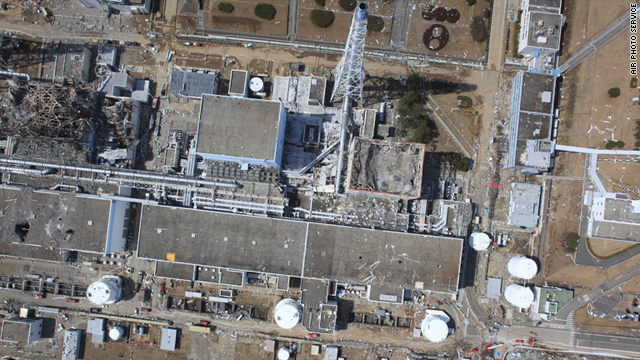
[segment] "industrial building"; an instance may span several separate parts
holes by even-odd
[[[66,331],[65,329],[62,355],[61,360],[78,360],[80,357],[80,353],[82,342],[82,330],[76,329],[71,329]]]
[[[140,103],[147,103],[149,99],[149,91],[150,81],[146,80],[136,79],[126,73],[113,73],[107,82],[103,90],[107,97],[121,100],[130,99]]]
[[[347,186],[347,193],[364,193],[374,196],[388,196],[403,199],[415,199],[420,197],[422,189],[422,183],[423,167],[426,145],[417,143],[392,143],[357,137],[352,141]]]
[[[597,238],[628,241],[637,242],[640,238],[640,200],[630,200],[628,194],[618,193],[588,193],[585,197],[585,205],[590,206],[590,213],[588,219],[587,236],[593,238]]]
[[[104,4],[107,8],[118,11],[143,14],[148,14],[150,13],[153,1],[151,0],[82,0],[80,1],[85,7],[92,8],[97,8]]]
[[[542,191],[542,187],[538,185],[519,183],[512,183],[512,194],[509,205],[509,225],[528,227],[534,227],[538,226],[540,215],[540,206]]]
[[[398,288],[423,290],[452,295],[457,291],[463,243],[463,239],[406,233],[402,233],[306,222],[277,218],[267,218],[147,205],[142,210],[138,246],[138,257],[175,263],[217,267],[242,273],[253,272],[370,285],[384,285],[390,288]]]
[[[523,0],[521,6],[522,12],[520,22],[520,27],[518,43],[518,53],[523,55],[527,54],[531,54],[535,51],[543,51],[555,53],[559,51],[561,43],[561,33],[564,23],[564,19],[561,13],[561,0]]]
[[[124,232],[128,219],[129,203],[125,201],[104,199],[95,196],[49,191],[2,187],[0,191],[0,205],[4,208],[3,213],[5,225],[0,231],[1,253],[8,256],[55,261],[65,260],[64,250],[99,254],[120,252],[124,250],[126,239]]]
[[[555,143],[555,136],[557,124],[554,118],[556,90],[556,77],[551,75],[524,72],[517,75],[513,80],[512,99],[509,121],[509,132],[508,136],[509,144],[506,161],[506,168],[525,174],[538,174],[547,171],[554,166]]]
[[[3,320],[0,338],[1,341],[26,344],[31,343],[40,339],[42,335],[43,323],[43,318],[15,318],[11,319]]]
[[[233,97],[202,94],[201,105],[197,133],[197,155],[209,160],[226,161],[233,162],[244,165],[252,164],[268,167],[281,167],[286,121],[286,111],[281,102],[275,101]]]
[[[201,99],[203,94],[217,94],[218,90],[218,73],[214,71],[207,72],[203,71],[173,71],[171,75],[170,86],[170,91],[174,96],[192,99]]]

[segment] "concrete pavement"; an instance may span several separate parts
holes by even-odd
[[[506,43],[505,35],[507,6],[507,0],[494,0],[492,10],[492,19],[490,32],[488,56],[487,68],[491,70],[495,70],[499,71],[503,68]]]
[[[585,333],[575,333],[575,342],[574,346],[580,348],[599,349],[620,352],[626,352],[633,356],[637,357],[640,352],[640,338],[629,337],[616,335]]]

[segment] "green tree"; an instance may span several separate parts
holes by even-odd
[[[621,93],[620,88],[616,87],[608,90],[608,93],[611,98],[617,98]]]
[[[472,22],[470,29],[473,40],[477,42],[482,42],[486,40],[487,36],[487,31],[486,26],[484,20],[481,16],[474,16]]]
[[[266,3],[260,3],[255,6],[254,10],[254,14],[259,17],[267,20],[271,20],[275,18],[276,10],[273,5]]]
[[[316,4],[317,4],[322,7],[325,7],[326,3],[326,1],[324,0],[314,0]]]
[[[383,30],[384,28],[384,21],[381,17],[373,15],[369,15],[368,17],[367,30],[369,31],[373,31],[378,32]]]
[[[343,9],[347,11],[351,11],[354,10],[357,5],[357,0],[339,0],[339,4]]]
[[[217,8],[221,11],[229,13],[233,11],[234,11],[235,7],[231,3],[225,2],[220,2],[219,4],[218,2]]]
[[[576,233],[570,233],[568,239],[569,240],[568,243],[567,252],[571,253],[575,253],[577,249],[578,245],[579,235]]]
[[[323,28],[327,28],[334,22],[335,16],[333,12],[326,10],[322,10],[312,9],[310,15],[310,19],[313,24],[317,26]]]

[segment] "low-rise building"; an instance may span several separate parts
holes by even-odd
[[[516,76],[513,81],[512,100],[509,121],[509,132],[508,136],[509,144],[506,161],[506,168],[525,174],[538,174],[547,171],[554,166],[556,123],[554,119],[556,88],[556,77],[551,75],[523,72]]]
[[[0,337],[0,341],[28,344],[40,339],[42,335],[43,323],[43,319],[39,318],[14,318],[12,319],[8,319],[3,321]]]
[[[536,227],[539,221],[540,207],[542,188],[540,185],[536,185],[520,183],[514,183],[512,186],[512,194],[509,207],[509,224],[511,225],[527,227]]]
[[[555,53],[559,51],[561,43],[561,33],[564,19],[561,13],[561,0],[523,0],[521,7],[522,10],[520,22],[520,28],[518,42],[518,53],[523,54],[531,54],[535,51],[549,51]]]

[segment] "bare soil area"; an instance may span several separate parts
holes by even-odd
[[[598,168],[599,168],[598,175],[607,190],[607,191],[614,192],[614,187],[618,186],[633,190],[637,190],[640,186],[640,164],[633,162],[629,162],[629,159],[625,156],[621,157],[599,157]]]
[[[301,40],[305,39],[318,40],[330,42],[345,43],[349,35],[349,31],[353,16],[353,12],[334,11],[335,19],[332,25],[327,28],[320,28],[313,24],[310,19],[310,15],[312,8],[299,8],[298,14],[299,14],[297,30],[297,37]],[[366,45],[371,46],[388,46],[392,17],[384,17],[385,29],[381,32],[367,32]]]
[[[635,244],[627,242],[615,240],[610,240],[590,238],[589,241],[590,247],[597,256],[604,257],[615,254],[619,252],[629,248],[636,245]]]
[[[257,17],[254,13],[254,7],[262,1],[257,0],[239,1],[234,1],[235,10],[229,14],[216,9],[220,1],[212,0],[205,3],[205,29],[211,29],[256,34],[287,36],[288,1],[284,0],[269,1],[276,8],[276,14],[274,20],[267,20]]]
[[[473,6],[467,5],[466,0],[440,0],[438,1],[430,1],[424,4],[443,7],[449,9],[456,8],[460,13],[460,18],[457,23],[439,22],[435,20],[425,20],[422,16],[422,7],[415,5],[411,11],[410,24],[408,28],[408,37],[405,46],[406,50],[419,51],[431,54],[450,56],[471,59],[479,59],[486,54],[486,42],[477,43],[471,38],[470,29],[471,19],[476,15],[481,16],[484,9],[489,7],[489,3],[485,1],[479,1]],[[436,52],[427,49],[423,43],[423,35],[426,29],[435,24],[439,24],[444,26],[449,32],[449,40],[447,45],[442,49]],[[488,19],[484,18],[487,26],[487,34],[489,34]]]

